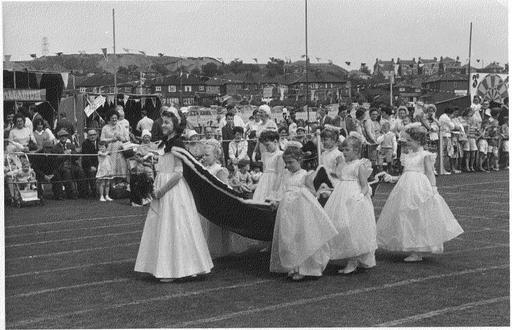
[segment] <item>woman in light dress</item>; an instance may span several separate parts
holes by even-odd
[[[180,136],[185,126],[185,120],[183,115],[175,109],[162,113],[162,130],[165,138],[160,146],[161,155],[157,164],[157,175],[155,179],[153,197],[147,216],[135,265],[135,271],[140,272],[150,273],[163,282],[169,282],[175,279],[209,273],[213,265],[192,193],[186,181],[183,177],[183,169],[182,162],[173,152],[174,147],[185,148]]]

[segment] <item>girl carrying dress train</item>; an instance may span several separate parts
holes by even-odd
[[[258,183],[253,196],[253,200],[263,202],[266,200],[280,199],[280,189],[282,177],[284,170],[284,164],[282,156],[283,151],[279,150],[279,135],[277,132],[268,130],[262,132],[259,138],[260,147],[265,149],[262,151],[263,173]]]
[[[342,274],[349,274],[355,271],[358,266],[365,268],[371,268],[376,265],[375,252],[377,248],[375,215],[369,186],[367,180],[372,172],[372,166],[369,159],[360,159],[363,137],[354,132],[354,136],[350,136],[344,140],[341,146],[345,162],[338,175],[340,182],[334,189],[325,206],[325,211],[333,222],[339,234],[329,242],[331,253],[331,259],[349,259],[345,268],[338,272]]]
[[[271,250],[270,271],[280,273],[288,273],[288,277],[295,281],[303,280],[307,276],[320,277],[329,260],[329,250],[328,241],[336,235],[337,231],[329,218],[310,190],[306,186],[306,181],[308,174],[300,165],[302,154],[300,147],[291,142],[284,152],[283,157],[287,170],[283,179],[283,194],[280,202],[272,202],[278,205]]]
[[[174,108],[170,108],[175,110],[166,111],[162,113],[162,131],[164,136],[159,151],[164,154],[159,157],[157,165],[157,175],[154,182],[153,198],[147,216],[135,265],[135,271],[140,272],[151,273],[162,282],[169,282],[179,278],[209,273],[213,265],[202,229],[200,220],[191,191],[183,176],[182,162],[173,152],[174,147],[185,148],[180,137],[186,122],[184,116]]]
[[[408,154],[404,155],[404,171],[400,177],[395,177],[385,174],[383,179],[388,182],[398,182],[389,196],[382,210],[377,223],[377,241],[380,248],[392,251],[402,251],[412,253],[403,260],[409,262],[421,261],[423,253],[443,253],[443,243],[452,239],[463,233],[463,230],[453,215],[447,204],[437,191],[434,169],[435,155],[422,149],[426,142],[427,131],[418,122],[404,127],[405,144],[409,150]]]

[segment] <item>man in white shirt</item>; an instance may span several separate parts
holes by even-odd
[[[142,116],[142,119],[138,121],[136,128],[137,131],[141,133],[145,130],[151,131],[153,124],[153,120],[147,117],[147,112],[146,110],[142,110],[141,112]]]
[[[443,174],[447,175],[451,174],[451,171],[446,171],[446,165],[456,173],[460,173],[460,171],[456,170],[453,163],[454,150],[451,137],[452,136],[451,131],[456,129],[456,126],[452,119],[454,115],[454,108],[447,108],[443,114],[439,118],[439,122],[440,130],[442,141],[443,148],[440,156],[443,157],[443,168],[440,168],[440,174]]]
[[[233,141],[229,142],[229,159],[232,165],[235,167],[237,166],[239,161],[243,159],[249,160],[247,153],[248,147],[248,143],[246,140],[242,140],[243,134],[243,128],[236,125],[233,129],[234,137]]]
[[[234,126],[238,126],[244,128],[246,126],[243,120],[238,113],[238,111],[235,111],[233,107],[228,106],[227,108],[228,112],[230,112],[234,113]],[[226,125],[226,121],[225,117],[222,117],[219,123],[219,128],[221,129]]]

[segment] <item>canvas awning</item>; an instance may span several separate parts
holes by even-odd
[[[20,89],[4,88],[3,93],[4,101],[46,101],[46,89]]]

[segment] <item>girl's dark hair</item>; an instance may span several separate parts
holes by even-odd
[[[38,117],[38,118],[35,119],[33,123],[33,128],[35,131],[38,125],[43,125],[43,130],[45,125],[45,124],[43,119],[42,119]]]
[[[98,143],[98,146],[103,146],[107,147],[108,146],[108,142],[104,140],[100,140]]]
[[[116,115],[119,120],[119,115],[118,111],[117,111],[113,109],[111,110],[107,113],[107,118],[110,122],[110,120],[113,115]]]
[[[334,140],[335,142],[338,141],[339,137],[339,133],[336,131],[332,129],[330,129],[324,128],[321,133],[320,136],[322,138],[330,138]]]
[[[295,159],[300,162],[301,161],[303,157],[303,153],[301,149],[297,146],[288,146],[284,151],[282,156],[284,160],[284,158],[289,157]]]
[[[262,132],[259,138],[259,142],[262,143],[267,142],[278,141],[280,136],[279,136],[278,132],[274,131],[267,130]]]
[[[288,128],[285,126],[281,126],[278,128],[278,131],[279,135],[282,131],[286,131],[284,132],[288,133]]]
[[[15,114],[13,118],[13,122],[16,123],[17,119],[19,118],[23,119],[24,123],[26,122],[25,117],[22,113],[19,112]]]
[[[239,126],[235,126],[233,129],[233,134],[240,133],[242,136],[244,132],[244,129],[243,128]]]
[[[362,118],[364,115],[366,111],[364,108],[358,108],[355,113],[356,119]]]
[[[422,146],[426,145],[427,139],[427,133],[428,133],[425,127],[421,126],[419,127],[411,127],[405,130],[405,131],[411,138],[413,140],[417,142]]]
[[[349,136],[342,142],[341,146],[342,148],[348,146],[350,146],[360,157],[362,150],[362,141],[358,138],[353,136]]]
[[[171,118],[173,125],[175,133],[176,131],[176,136],[180,136],[182,134],[186,127],[186,119],[184,115],[178,109],[178,114],[180,117],[179,122],[178,119],[174,113],[170,111],[165,111],[162,113],[162,117],[164,117]]]

